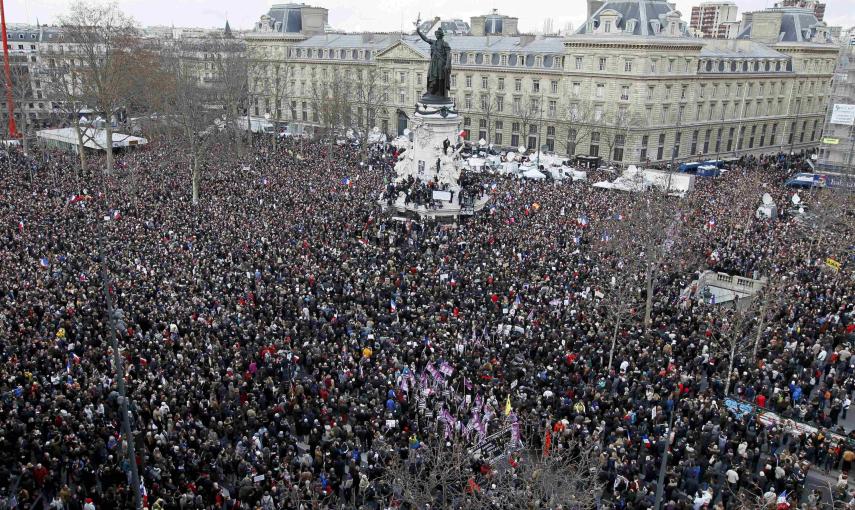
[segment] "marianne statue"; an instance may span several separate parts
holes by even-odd
[[[419,36],[432,47],[430,52],[431,58],[427,78],[427,89],[426,96],[433,96],[437,99],[448,97],[448,92],[450,88],[451,74],[451,49],[448,43],[444,41],[444,33],[442,29],[438,28],[435,33],[436,39],[431,39],[425,36],[421,31],[419,27],[420,21],[420,17],[416,24],[416,31]]]

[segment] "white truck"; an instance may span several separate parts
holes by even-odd
[[[235,120],[236,129],[245,130],[249,127],[252,133],[264,134],[275,135],[275,127],[274,123],[262,117],[250,117],[248,123],[246,115]]]

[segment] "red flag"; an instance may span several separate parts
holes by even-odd
[[[551,444],[551,431],[549,425],[547,424],[545,436],[544,440],[543,455],[544,457],[548,457],[550,452]]]

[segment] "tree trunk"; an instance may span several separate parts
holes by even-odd
[[[760,312],[758,328],[755,338],[753,349],[752,359],[756,361],[759,344],[763,331],[769,298],[771,297],[771,295],[768,282],[766,289],[764,289],[762,297],[763,300]]]
[[[230,124],[229,128],[234,129],[235,137],[236,151],[239,158],[242,154],[242,130],[238,126],[238,109],[236,105],[233,105],[231,110],[232,110],[232,120]]]
[[[200,174],[198,163],[198,158],[195,154],[193,157],[192,180],[192,203],[195,207],[199,202],[199,196]]]
[[[621,322],[621,318],[619,317],[616,322],[613,333],[610,351],[609,356],[609,360],[607,372],[610,374],[613,362],[613,357],[619,330]]]
[[[647,261],[645,270],[646,296],[644,323],[644,330],[649,331],[651,324],[651,319],[653,299],[653,264],[649,261]]]
[[[729,391],[731,383],[731,376],[733,369],[734,359],[736,351],[737,343],[738,345],[737,339],[731,339],[731,348],[728,365],[728,370],[726,376],[726,380],[724,394],[725,398],[729,395]]]
[[[85,175],[87,162],[84,148],[84,144],[83,135],[78,122],[74,122],[75,133],[77,137],[78,145],[78,152],[80,163],[80,169],[79,176]]]
[[[106,171],[107,175],[112,175],[114,167],[113,158],[113,142],[112,144],[113,136],[113,130],[110,117],[105,121],[106,143],[105,141],[106,159]]]

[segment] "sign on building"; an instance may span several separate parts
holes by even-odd
[[[855,104],[834,104],[830,121],[830,123],[852,126],[855,122]]]
[[[822,139],[822,144],[829,145],[835,145],[839,144],[839,139],[837,138],[829,137],[825,137],[823,138]]]

